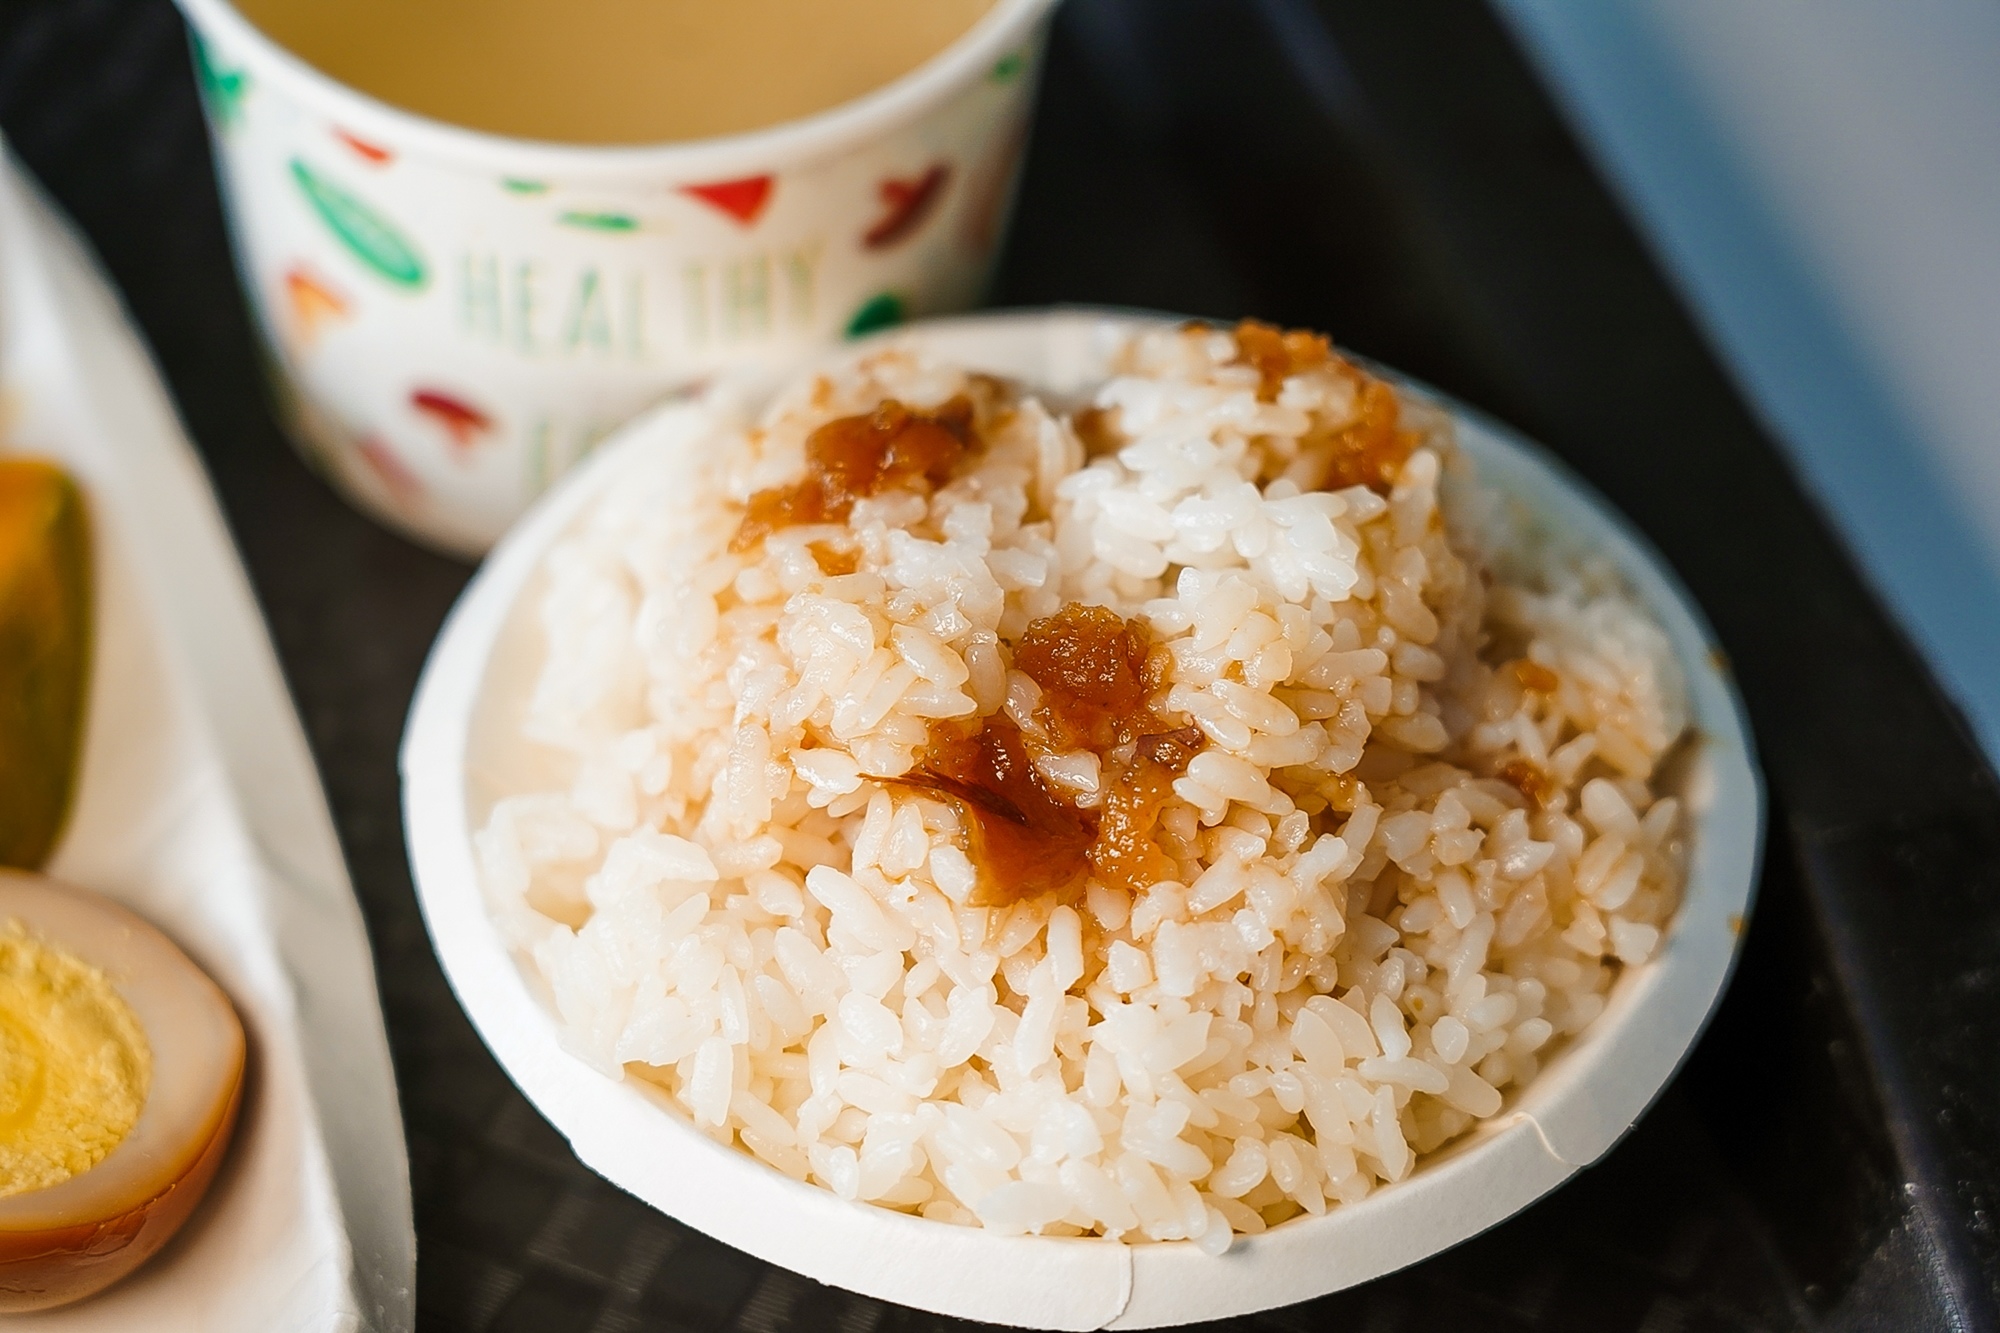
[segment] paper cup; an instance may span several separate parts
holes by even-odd
[[[359,505],[414,537],[462,553],[481,553],[553,479],[635,412],[744,362],[782,363],[821,345],[926,313],[964,308],[978,299],[996,251],[1024,143],[1046,14],[1053,0],[1001,0],[959,41],[906,77],[822,114],[743,135],[649,147],[581,147],[522,141],[462,129],[397,110],[331,80],[267,38],[223,0],[184,0],[239,267],[264,333],[289,430],[306,454]]]
[[[421,906],[449,980],[481,1035],[520,1087],[593,1168],[645,1201],[738,1248],[823,1282],[948,1315],[1006,1325],[1059,1329],[1144,1328],[1237,1316],[1322,1295],[1426,1258],[1512,1215],[1606,1152],[1640,1116],[1691,1048],[1728,979],[1749,905],[1762,842],[1763,796],[1740,704],[1709,630],[1670,572],[1607,505],[1533,445],[1486,419],[1440,399],[1455,415],[1459,440],[1489,485],[1527,510],[1546,537],[1607,558],[1665,631],[1687,679],[1691,722],[1701,745],[1683,794],[1696,821],[1685,899],[1657,956],[1616,979],[1603,1014],[1477,1130],[1421,1161],[1409,1178],[1318,1217],[1298,1217],[1212,1257],[1191,1244],[1004,1236],[845,1201],[707,1138],[642,1082],[607,1078],[564,1050],[543,983],[511,955],[483,902],[471,839],[499,794],[521,789],[505,735],[540,665],[533,611],[543,555],[639,453],[694,446],[710,423],[699,404],[672,407],[637,423],[526,518],[498,548],[452,613],[420,684],[402,754],[406,825]],[[1079,312],[942,321],[898,334],[935,353],[1061,394],[1086,387],[1106,374],[1111,353],[1142,324],[1132,317]]]

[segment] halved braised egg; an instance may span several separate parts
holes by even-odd
[[[44,1309],[90,1296],[134,1269],[172,1236],[203,1196],[225,1151],[240,1101],[245,1051],[243,1028],[223,992],[162,933],[110,900],[35,875],[0,870],[0,1313]]]

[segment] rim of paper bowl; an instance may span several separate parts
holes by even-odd
[[[464,127],[392,105],[333,78],[271,38],[226,0],[176,0],[198,36],[214,33],[247,58],[256,74],[276,78],[289,92],[351,133],[385,139],[401,150],[443,162],[515,176],[547,176],[568,180],[656,179],[673,182],[738,172],[748,175],[829,156],[866,143],[922,115],[980,77],[1012,48],[1024,41],[1058,0],[999,0],[961,36],[915,69],[858,97],[813,114],[734,134],[651,144],[593,145],[515,137]]]
[[[1665,630],[1688,680],[1690,722],[1704,738],[1691,805],[1701,807],[1685,898],[1658,956],[1618,977],[1605,1011],[1492,1120],[1421,1162],[1409,1178],[1317,1217],[1298,1217],[1212,1258],[1187,1242],[1125,1244],[1100,1239],[1004,1236],[843,1200],[703,1136],[641,1080],[612,1081],[562,1049],[554,1019],[503,942],[478,885],[467,810],[467,749],[492,647],[547,550],[634,453],[694,439],[705,421],[699,404],[663,408],[633,424],[543,500],[498,546],[448,618],[420,682],[402,752],[406,825],[420,902],[437,951],[467,1013],[515,1082],[592,1168],[638,1197],[711,1236],[799,1274],[878,1298],[983,1322],[1058,1329],[1145,1328],[1246,1314],[1327,1294],[1426,1258],[1511,1216],[1605,1153],[1639,1118],[1691,1049],[1726,985],[1750,905],[1761,850],[1764,796],[1740,702],[1706,622],[1662,560],[1611,507],[1535,444],[1407,379],[1403,384],[1448,406],[1484,481],[1524,501],[1549,532],[1607,555]],[[841,353],[840,360],[886,342],[907,342],[1059,392],[1083,387],[1110,347],[1155,318],[1117,312],[1062,310],[944,320],[912,326]]]

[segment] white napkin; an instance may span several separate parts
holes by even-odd
[[[59,459],[84,485],[95,532],[98,598],[93,678],[78,802],[49,872],[126,902],[174,937],[231,995],[251,1039],[251,1061],[241,1124],[210,1194],[181,1234],[137,1273],[101,1296],[61,1311],[9,1318],[9,1329],[168,1333],[404,1332],[413,1324],[414,1247],[405,1150],[367,940],[307,748],[260,618],[200,466],[132,329],[82,249],[11,160],[0,155],[0,450]]]

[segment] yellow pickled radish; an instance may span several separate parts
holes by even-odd
[[[0,458],[0,865],[34,869],[48,857],[62,829],[76,779],[88,684],[92,591],[88,520],[79,488],[59,466],[34,458]]]

